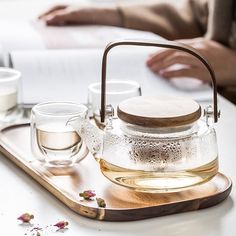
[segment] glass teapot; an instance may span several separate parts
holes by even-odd
[[[101,115],[101,121],[106,125],[103,131],[83,117],[75,117],[69,120],[69,124],[75,129],[82,138],[90,151],[99,163],[103,175],[113,182],[137,191],[148,192],[173,192],[182,190],[204,182],[208,181],[216,175],[218,171],[218,156],[216,136],[212,123],[217,122],[219,115],[217,104],[217,96],[215,75],[211,67],[208,63],[197,51],[190,47],[179,43],[166,41],[162,42],[123,41],[119,41],[108,44],[103,54],[102,71]],[[177,49],[188,53],[199,59],[207,69],[211,75],[213,91],[213,109],[210,104],[204,111],[204,117],[201,119],[201,108],[199,104],[193,100],[185,98],[171,97],[146,97],[144,96],[131,98],[123,101],[117,106],[117,113],[118,119],[113,118],[114,112],[113,107],[105,104],[106,96],[106,69],[108,52],[114,47],[122,45],[153,46]]]

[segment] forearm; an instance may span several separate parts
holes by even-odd
[[[88,11],[83,14],[87,14],[88,23],[93,24],[103,25],[120,26],[121,28],[122,24],[122,20],[123,20],[119,11],[116,7],[107,7],[105,8],[99,8],[93,9],[93,8],[86,10]]]
[[[168,39],[173,40],[183,38],[190,38],[202,36],[203,33],[199,27],[194,16],[193,10],[189,1],[183,4],[182,8],[178,9],[173,6],[169,4],[163,3],[148,5],[141,5],[119,6],[119,10],[122,16],[123,26],[127,28],[139,29],[140,30],[150,31],[160,35]]]
[[[194,10],[192,4],[192,0],[188,0],[187,4],[184,4],[182,9],[178,9],[169,4],[162,3],[151,5],[146,4],[144,5],[134,5],[114,7],[92,7],[82,8],[66,6],[57,6],[51,9],[40,16],[40,19],[45,21],[47,25],[59,25],[57,26],[75,24],[94,24],[103,25],[122,26],[128,28],[150,31],[172,40],[177,39],[198,37],[204,34],[203,33],[195,17]]]

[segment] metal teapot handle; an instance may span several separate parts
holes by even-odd
[[[105,49],[103,54],[102,65],[102,83],[101,104],[101,109],[100,113],[101,117],[101,122],[104,122],[105,118],[106,100],[106,82],[107,60],[107,56],[109,51],[113,48],[117,46],[125,45],[142,46],[148,46],[155,47],[168,48],[180,50],[190,54],[194,56],[201,61],[204,66],[206,67],[210,74],[212,82],[213,94],[213,108],[214,122],[216,123],[218,120],[218,114],[219,116],[217,101],[217,91],[215,74],[211,66],[207,61],[198,51],[191,47],[187,45],[178,42],[170,41],[155,41],[157,42],[149,41],[143,41],[124,40],[122,41],[115,41],[108,44]]]

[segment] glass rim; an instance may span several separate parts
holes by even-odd
[[[53,102],[44,102],[36,104],[32,109],[32,112],[38,115],[46,116],[51,117],[65,117],[73,115],[75,116],[78,115],[85,113],[89,110],[88,109],[84,104],[82,104],[71,102],[67,102],[59,101],[55,102],[51,101]],[[79,111],[69,112],[67,113],[61,114],[57,114],[50,112],[46,112],[39,109],[45,106],[50,106],[52,105],[67,105],[72,106],[78,108],[83,108]]]
[[[118,83],[125,84],[134,85],[135,87],[136,88],[124,90],[119,92],[117,90],[116,92],[106,91],[107,96],[108,95],[111,94],[109,95],[116,94],[122,94],[129,93],[134,91],[134,89],[140,89],[140,84],[138,82],[130,80],[123,80],[125,81],[119,80],[109,80],[105,83],[108,84],[108,83],[110,84],[114,84]],[[92,92],[97,94],[101,94],[101,89],[96,88],[97,86],[101,86],[101,82],[97,82],[93,83],[88,86],[88,90]]]
[[[12,68],[10,68],[0,67],[0,73],[3,72],[8,73],[11,75],[7,78],[1,78],[0,76],[0,83],[11,82],[11,81],[18,80],[21,76],[22,75],[21,72]]]

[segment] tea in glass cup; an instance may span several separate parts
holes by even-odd
[[[7,68],[0,68],[0,121],[5,122],[9,122],[18,117],[19,113],[17,109],[18,100],[19,88],[19,83],[21,75],[22,74],[18,71],[13,69]]]
[[[80,137],[77,133],[67,122],[72,118],[78,116],[87,117],[87,107],[81,104],[77,104],[68,102],[50,102],[48,103],[44,103],[38,104],[33,107],[31,115],[31,144],[32,150],[38,159],[45,162],[48,166],[56,166],[61,167],[72,166],[76,162],[78,162],[84,158],[87,154],[87,149],[85,145]]]

